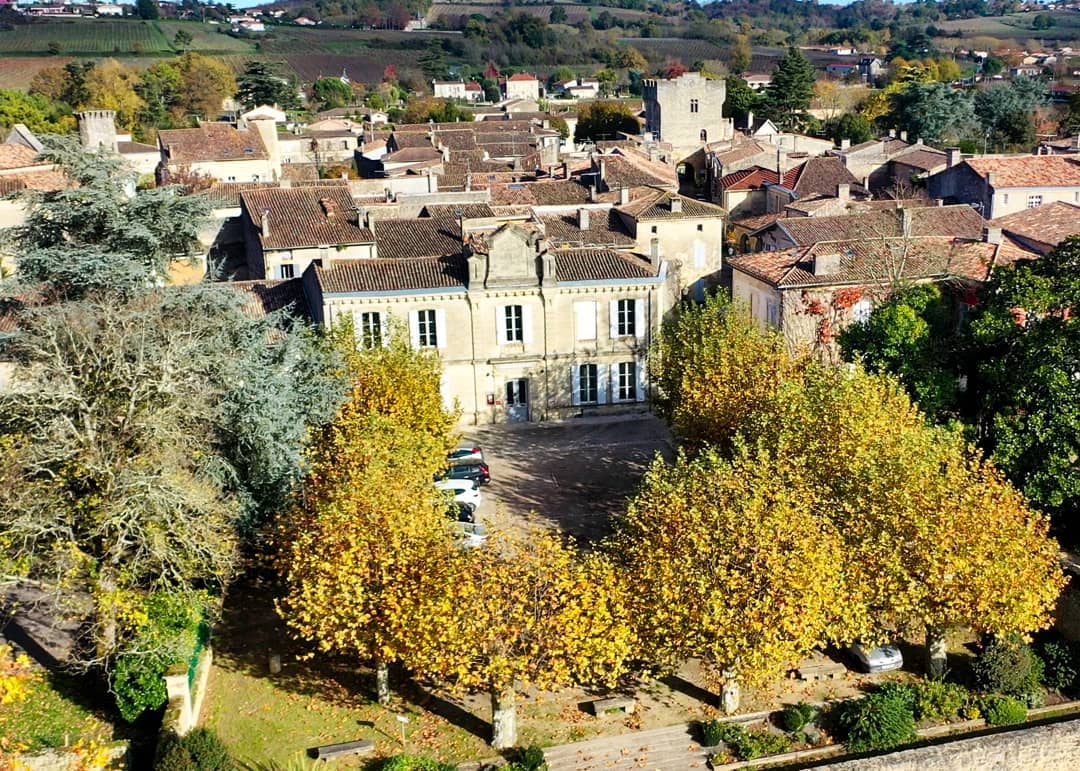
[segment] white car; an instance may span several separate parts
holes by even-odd
[[[464,522],[458,522],[453,524],[455,534],[458,540],[459,547],[464,548],[476,548],[481,547],[487,542],[487,531],[483,524]]]
[[[848,650],[851,655],[860,665],[865,672],[876,673],[900,669],[903,665],[903,658],[900,650],[895,645],[882,645],[868,650],[856,642]]]
[[[476,508],[480,507],[481,499],[481,494],[476,484],[472,480],[454,479],[444,479],[434,483],[435,488],[439,490],[449,492],[453,494],[455,502],[468,504]]]

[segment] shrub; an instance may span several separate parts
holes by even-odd
[[[913,689],[913,713],[916,721],[929,720],[945,720],[958,716],[968,701],[968,692],[960,685],[935,680],[918,683]]]
[[[988,645],[972,667],[975,681],[980,690],[999,693],[1019,699],[1029,706],[1039,706],[1044,702],[1041,688],[1043,669],[1042,661],[1035,654],[1031,647],[1014,638],[997,638]]]
[[[740,724],[717,720],[713,720],[702,724],[702,732],[706,746],[716,746],[723,742],[737,759],[745,761],[785,752],[790,748],[790,742],[785,736],[762,730],[749,731]]]
[[[456,771],[456,767],[452,765],[443,763],[427,757],[402,754],[387,759],[381,766],[381,771]]]
[[[1046,686],[1061,691],[1070,691],[1076,686],[1078,677],[1080,673],[1080,644],[1072,641],[1049,641],[1040,644],[1037,648],[1037,653],[1044,666],[1043,681]]]
[[[1015,724],[1025,721],[1027,714],[1027,709],[1024,703],[1014,698],[1008,696],[988,695],[981,702],[982,711],[988,724],[994,726]]]
[[[226,747],[215,733],[208,729],[199,727],[194,729],[182,737],[172,736],[164,740],[159,750],[155,765],[155,771],[233,771],[237,767]]]
[[[848,749],[854,752],[889,749],[911,741],[915,738],[915,724],[911,704],[902,693],[891,693],[879,691],[858,700],[841,705],[838,717],[838,727],[845,738]]]
[[[548,767],[543,750],[537,746],[531,746],[517,752],[515,760],[502,768],[506,771],[547,771]]]
[[[780,724],[783,729],[792,733],[797,733],[814,720],[818,713],[818,708],[803,702],[796,704],[786,705],[780,714]]]

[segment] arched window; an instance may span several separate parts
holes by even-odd
[[[707,142],[707,130],[703,128],[700,132],[700,141],[704,143],[705,142]]]

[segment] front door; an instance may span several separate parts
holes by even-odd
[[[505,401],[507,418],[508,422],[523,422],[528,420],[528,378],[506,380],[505,387]]]

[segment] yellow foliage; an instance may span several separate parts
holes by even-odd
[[[0,705],[6,705],[15,703],[25,700],[29,694],[29,684],[33,681],[34,676],[30,667],[30,659],[24,654],[14,655],[10,645],[4,643],[0,648]]]

